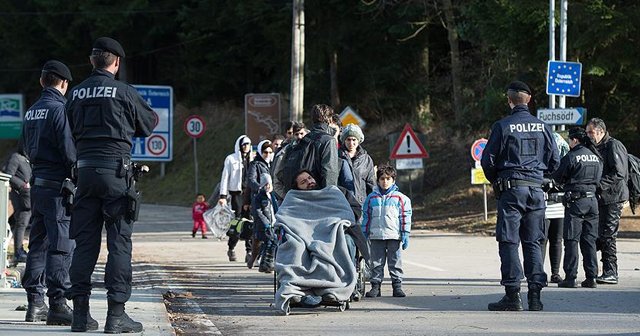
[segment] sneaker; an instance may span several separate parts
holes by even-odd
[[[208,239],[208,236],[203,235],[202,238],[203,239]]]
[[[581,282],[581,287],[586,288],[597,288],[597,284],[595,279],[593,278],[588,278]]]
[[[563,281],[563,279],[560,275],[556,273],[557,274],[552,274],[550,278],[550,282],[553,283],[559,283]]]
[[[618,284],[618,277],[614,275],[603,275],[596,278],[596,282],[599,284]]]
[[[227,253],[227,255],[229,259],[229,261],[235,261],[237,260],[236,256],[235,251],[231,250],[228,250]]]
[[[191,234],[192,238],[195,238],[196,234],[196,232],[192,232],[192,236]]]

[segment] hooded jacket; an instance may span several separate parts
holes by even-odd
[[[242,135],[235,140],[234,153],[230,154],[225,158],[220,184],[220,198],[226,197],[229,191],[236,191],[234,192],[242,191],[243,183],[243,175],[244,167],[241,146],[241,142],[247,135]]]
[[[253,161],[249,164],[247,175],[248,185],[251,191],[251,197],[252,201],[258,192],[261,186],[261,181],[260,177],[264,174],[270,174],[270,163],[265,160],[262,156],[262,152],[263,148],[268,141],[269,140],[264,140],[259,143],[257,148],[258,152],[255,157]]]
[[[400,240],[404,234],[410,234],[412,211],[410,198],[400,192],[396,184],[393,184],[390,188],[383,193],[377,185],[373,192],[366,197],[363,207],[363,214],[362,229],[364,234],[371,240]]]

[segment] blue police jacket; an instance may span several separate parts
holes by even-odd
[[[563,191],[595,192],[601,179],[603,168],[603,164],[600,157],[582,144],[577,144],[561,160],[561,164],[557,171],[553,174],[553,178],[559,183],[564,184]]]
[[[550,128],[544,122],[530,114],[527,105],[516,105],[510,115],[493,124],[490,136],[481,158],[481,164],[485,175],[492,184],[496,179],[501,178],[522,180],[542,184],[544,173],[552,174],[559,167],[559,153]]]
[[[71,90],[69,100],[66,105],[67,114],[78,153],[78,159],[95,159],[130,158],[133,136],[145,137],[150,135],[155,125],[155,114],[151,108],[132,86],[116,80],[114,74],[102,69],[94,69],[89,77]]]
[[[50,180],[60,181],[71,176],[71,168],[76,159],[76,149],[72,139],[71,132],[64,108],[66,100],[60,91],[51,87],[47,87],[42,92],[41,96],[37,102],[27,110],[25,114],[22,134],[25,151],[33,166],[33,176]]]

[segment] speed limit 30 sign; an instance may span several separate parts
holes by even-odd
[[[193,138],[198,138],[203,135],[206,128],[204,121],[201,117],[196,115],[192,115],[185,120],[184,127],[186,134]]]

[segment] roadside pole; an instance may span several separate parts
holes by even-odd
[[[191,115],[185,120],[184,127],[186,134],[193,138],[193,143],[194,165],[195,193],[198,194],[199,192],[199,187],[198,182],[199,176],[198,171],[197,148],[197,138],[201,137],[206,129],[206,126],[203,119],[199,116],[195,115]]]

